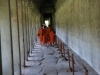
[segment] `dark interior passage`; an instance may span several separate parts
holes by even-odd
[[[52,25],[52,13],[44,13],[43,16],[44,20],[43,24],[44,23],[47,21],[48,21],[47,25],[50,25],[48,24]]]

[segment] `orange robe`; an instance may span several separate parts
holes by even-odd
[[[50,32],[51,31],[51,27],[48,27],[47,30],[47,32]]]
[[[50,44],[54,44],[54,43],[56,40],[56,36],[54,32],[52,30],[49,35],[50,35]]]
[[[43,29],[43,44],[46,44],[47,42],[47,29]]]
[[[49,36],[51,29],[51,27],[48,27],[47,30],[47,43],[51,44],[50,43],[50,34]]]
[[[38,35],[41,45],[43,42],[43,28],[40,28],[38,31],[37,37]]]

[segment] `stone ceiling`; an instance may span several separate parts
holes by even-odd
[[[51,3],[54,7],[55,5],[57,1],[58,0],[33,0],[39,9],[40,8],[41,8],[42,5],[48,4],[48,1],[50,5]]]

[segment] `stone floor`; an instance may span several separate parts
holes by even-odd
[[[68,60],[62,60],[64,59],[60,56],[58,48],[56,46],[52,47],[49,47],[41,46],[39,43],[38,41],[35,45],[34,50],[33,48],[32,54],[31,52],[29,58],[28,56],[28,61],[26,61],[26,66],[28,66],[22,69],[23,73],[22,75],[72,75],[72,73],[69,69],[69,67],[68,69],[69,65]],[[76,54],[72,51],[69,52],[74,53],[75,59],[75,74],[73,75],[85,75],[84,69],[86,65],[87,70],[88,68],[89,74],[87,75],[100,75],[96,73],[89,65]],[[66,47],[65,45],[66,50],[68,49],[67,45]],[[66,58],[68,58],[68,56],[66,53]]]

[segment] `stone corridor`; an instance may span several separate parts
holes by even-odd
[[[24,72],[22,72],[23,74],[21,75],[73,75],[73,74],[69,69],[69,64],[68,60],[67,60],[64,60],[59,53],[59,47],[58,49],[56,44],[54,47],[49,47],[41,46],[39,42],[39,40],[35,45],[30,54],[28,58],[28,61],[26,61],[26,67],[24,67],[22,71]],[[75,65],[74,63],[75,70],[74,75],[98,75],[89,65],[76,54],[71,50],[70,49],[70,53],[74,54],[75,58]],[[87,74],[85,74],[84,70],[83,72],[85,65],[88,70],[90,72]],[[64,47],[66,48],[65,53],[68,53],[67,52],[67,48],[68,49],[70,48],[67,46]],[[66,54],[65,57],[66,55],[66,59],[68,58],[68,55]]]
[[[75,75],[100,75],[100,0],[0,0],[0,75],[74,75],[73,71],[75,71]],[[37,33],[42,24],[45,24],[48,28],[48,25],[51,25],[56,35],[61,41],[64,45],[63,54],[60,47],[60,43],[57,42],[54,47],[48,47],[41,46],[37,40]],[[87,70],[89,74],[84,74]]]

